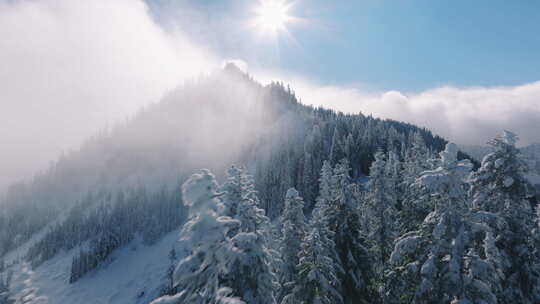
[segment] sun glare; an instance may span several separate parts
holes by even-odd
[[[290,18],[287,13],[288,7],[283,1],[274,0],[272,1],[262,1],[257,11],[257,18],[256,20],[259,27],[266,31],[276,32],[279,30],[284,30],[286,24]]]

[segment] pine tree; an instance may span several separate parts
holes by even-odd
[[[377,296],[372,281],[374,276],[372,266],[371,259],[365,245],[365,241],[361,235],[359,212],[358,211],[358,202],[354,199],[353,192],[349,174],[350,168],[347,161],[345,160],[335,166],[331,180],[331,197],[323,216],[328,218],[330,225],[330,229],[334,234],[334,241],[338,260],[334,262],[339,265],[338,269],[343,269],[343,272],[338,275],[340,282],[342,294],[345,303],[377,303]]]
[[[316,194],[316,173],[315,169],[316,165],[316,159],[314,153],[314,149],[315,145],[313,136],[311,134],[306,140],[304,144],[304,156],[302,180],[302,187],[304,195],[306,202],[309,206],[305,206],[309,208],[307,209],[312,209],[314,202],[314,198]]]
[[[169,252],[168,257],[170,264],[168,268],[167,269],[166,278],[167,276],[167,284],[164,289],[162,293],[164,294],[162,295],[173,295],[177,293],[177,291],[175,287],[174,286],[174,279],[173,274],[174,276],[175,265],[176,265],[178,261],[178,257],[175,249],[173,246]]]
[[[285,208],[282,217],[282,237],[280,249],[283,264],[280,273],[280,281],[282,288],[282,299],[293,292],[294,283],[298,280],[298,275],[296,269],[299,262],[299,254],[301,250],[301,244],[306,232],[305,221],[303,211],[304,203],[298,192],[293,187],[287,191],[285,202]],[[291,302],[280,302],[283,303],[293,303]]]
[[[241,170],[239,174],[240,178],[240,201],[237,205],[237,212],[235,219],[240,220],[240,227],[239,232],[232,237],[232,241],[238,252],[231,264],[231,270],[224,278],[224,283],[231,288],[231,294],[240,298],[248,303],[259,304],[269,304],[276,303],[274,292],[276,280],[271,264],[273,257],[269,248],[269,233],[270,225],[269,220],[265,215],[263,210],[259,208],[259,200],[255,191],[252,177]]]
[[[319,180],[319,194],[318,201],[325,201],[324,205],[328,205],[329,202],[333,199],[332,180],[333,170],[331,165],[329,161],[324,161],[323,165],[321,169],[321,174]]]
[[[208,170],[204,169],[198,173],[191,176],[182,186],[185,203],[190,207],[190,218],[181,231],[180,238],[188,243],[192,253],[179,262],[173,274],[174,287],[180,292],[176,295],[163,297],[154,301],[153,304],[160,303],[220,303],[234,301],[228,295],[230,289],[220,284],[219,278],[230,271],[229,266],[235,258],[234,244],[228,235],[229,229],[237,229],[241,223],[228,217],[220,216],[223,206],[219,198],[223,194],[217,192],[218,186],[213,175]]]
[[[333,132],[331,147],[329,159],[331,163],[332,164],[336,164],[340,161],[345,157],[346,157],[344,149],[343,150],[342,136],[339,131],[337,125],[334,129],[334,134]]]
[[[517,300],[527,304],[540,302],[540,279],[539,258],[535,253],[536,246],[533,233],[535,224],[534,219],[534,211],[528,200],[530,185],[525,177],[527,169],[526,163],[519,156],[519,150],[515,147],[518,137],[510,131],[504,131],[502,135],[489,142],[494,151],[483,158],[481,168],[472,175],[470,192],[473,199],[473,207],[484,214],[482,222],[489,226],[495,240],[494,248],[498,249],[501,253],[491,262],[499,270],[502,287],[497,296],[500,303],[513,303]],[[496,220],[487,221],[492,218]]]
[[[375,160],[372,165],[370,171],[370,178],[368,184],[368,191],[365,204],[363,208],[367,209],[363,213],[365,214],[369,229],[369,234],[370,248],[376,261],[377,267],[377,273],[382,274],[384,268],[392,250],[392,245],[396,235],[397,229],[394,224],[397,220],[396,199],[394,185],[390,171],[384,159],[385,155],[381,152],[375,153]]]
[[[292,293],[286,296],[282,303],[328,304],[342,303],[342,298],[339,292],[335,287],[338,279],[333,260],[328,254],[328,250],[323,247],[324,242],[321,238],[319,231],[320,226],[314,225],[310,232],[305,235],[302,244],[302,249],[299,254],[299,263],[297,266],[298,278],[294,285]]]
[[[313,209],[310,224],[310,229],[315,229],[318,231],[321,243],[326,255],[332,259],[333,263],[333,268],[336,272],[337,275],[343,275],[344,273],[336,248],[335,240],[335,233],[332,226],[337,217],[337,211],[335,208],[331,208],[331,204],[334,200],[333,197],[332,182],[333,170],[328,161],[325,161],[321,169],[320,184],[319,188],[320,190],[318,198],[317,197],[315,208]],[[333,285],[335,289],[341,292],[341,284],[338,279]]]
[[[429,153],[422,136],[419,132],[414,132],[410,141],[410,146],[406,151],[404,167],[404,181],[406,185],[410,185],[414,183],[418,177],[420,173],[427,169],[428,169],[426,160],[429,159]]]
[[[419,228],[422,224],[424,219],[434,208],[432,202],[430,193],[424,189],[413,186],[416,180],[423,171],[430,169],[428,161],[429,153],[422,136],[419,132],[414,132],[409,140],[409,147],[405,150],[404,161],[402,165],[402,178],[399,188],[400,192],[403,197],[401,205],[400,216],[400,230],[402,234]]]
[[[242,181],[241,179],[242,169],[233,166],[226,171],[227,177],[226,182],[222,185],[220,190],[224,193],[223,197],[223,201],[224,209],[223,215],[231,217],[235,217],[238,211],[238,205],[242,199],[241,186]]]
[[[384,294],[386,303],[455,303],[466,300],[466,293],[464,289],[465,279],[465,264],[464,259],[467,247],[468,233],[468,212],[464,179],[472,168],[472,164],[468,161],[457,161],[457,146],[453,144],[447,144],[445,151],[440,153],[440,159],[432,162],[438,165],[436,169],[423,172],[415,183],[420,187],[428,189],[432,193],[436,209],[427,216],[419,230],[410,232],[398,238],[390,258],[391,268],[386,275],[386,284]]]
[[[403,192],[400,186],[402,183],[402,179],[401,175],[402,171],[402,164],[399,158],[398,154],[391,150],[388,153],[387,161],[385,168],[385,173],[387,180],[387,186],[388,195],[396,208],[401,208],[402,204],[402,200]]]

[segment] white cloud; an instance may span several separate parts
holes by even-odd
[[[379,92],[367,92],[353,88],[333,86],[322,86],[297,78],[290,78],[291,83],[304,103],[323,106],[349,113],[361,112],[365,114],[372,114],[377,117],[395,119],[413,123],[430,129],[435,133],[461,144],[483,144],[504,129],[512,130],[521,136],[521,145],[540,142],[540,82],[511,87],[497,87],[487,88],[481,87],[463,88],[445,87],[433,89],[414,94],[405,94],[397,91]]]
[[[0,189],[13,180],[32,175],[37,168],[43,168],[63,151],[77,147],[81,141],[109,123],[122,119],[145,104],[156,101],[166,90],[180,84],[185,77],[194,76],[220,63],[200,48],[195,46],[179,32],[166,32],[152,20],[145,3],[140,0],[108,0],[76,1],[72,0],[10,1],[0,1],[0,91],[0,140],[1,144],[0,161]]]

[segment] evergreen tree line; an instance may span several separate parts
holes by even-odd
[[[71,268],[70,283],[74,282],[88,272],[94,269],[106,260],[114,250],[133,240],[136,236],[140,236],[146,244],[152,244],[165,234],[179,227],[185,220],[185,213],[179,189],[172,191],[164,189],[156,193],[149,193],[143,188],[139,188],[126,193],[120,192],[115,195],[108,193],[100,193],[101,200],[95,195],[90,195],[72,208],[64,221],[51,227],[44,237],[30,247],[26,255],[25,259],[31,262],[32,267],[36,267],[51,258],[61,250],[69,251],[76,248],[79,252],[74,255]]]
[[[200,303],[390,303],[447,303],[451,304],[540,303],[540,232],[538,207],[533,204],[531,188],[525,177],[527,168],[515,146],[517,136],[507,131],[489,143],[494,151],[486,156],[477,171],[469,160],[458,160],[458,146],[449,143],[435,158],[419,142],[402,158],[395,150],[375,152],[368,183],[354,182],[348,158],[344,158],[333,165],[329,160],[324,161],[319,175],[318,192],[314,208],[305,217],[305,202],[296,189],[290,188],[285,195],[283,213],[271,223],[260,206],[253,180],[243,168],[228,169],[226,182],[221,187],[207,169],[191,176],[182,187],[184,200],[189,208],[189,218],[179,236],[188,242],[189,254],[179,259],[171,278],[173,288],[168,295],[156,299],[153,304]]]

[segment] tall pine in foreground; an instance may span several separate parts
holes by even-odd
[[[492,241],[492,248],[500,253],[492,259],[492,264],[499,269],[499,277],[502,285],[497,296],[500,303],[516,303],[517,298],[522,303],[527,304],[540,303],[540,280],[539,257],[535,254],[538,250],[533,233],[535,226],[535,219],[534,210],[529,201],[530,185],[525,177],[527,169],[526,164],[519,156],[519,151],[515,145],[518,139],[516,135],[508,130],[488,143],[494,151],[483,158],[481,168],[471,176],[471,195],[473,199],[473,207],[485,213],[484,223],[490,227],[493,232]],[[497,220],[488,220],[494,218]]]
[[[420,187],[425,188],[432,193],[435,209],[426,217],[419,230],[409,232],[398,239],[390,258],[391,267],[386,275],[386,286],[384,292],[385,303],[415,303],[419,304],[442,303],[471,303],[462,301],[464,294],[464,258],[467,240],[467,227],[466,218],[468,213],[464,179],[472,168],[472,164],[468,161],[457,161],[457,146],[453,144],[447,144],[445,151],[440,153],[440,159],[432,161],[438,166],[435,170],[424,171],[415,183]]]
[[[294,303],[313,304],[333,304],[342,303],[343,299],[340,293],[336,288],[336,283],[338,279],[333,260],[328,251],[324,247],[324,243],[321,237],[318,226],[314,226],[304,238],[302,244],[302,249],[299,254],[299,264],[297,265],[298,277],[290,297],[294,298]]]
[[[240,298],[247,303],[260,304],[276,304],[274,292],[276,280],[271,266],[272,256],[269,248],[269,220],[265,215],[264,210],[259,207],[259,200],[255,191],[252,177],[243,170],[232,167],[228,172],[229,176],[227,187],[222,187],[233,194],[225,194],[225,201],[229,201],[228,206],[236,206],[234,213],[232,208],[228,208],[228,214],[240,222],[239,230],[233,235],[231,240],[237,252],[231,264],[229,273],[223,276],[224,283],[233,290],[231,294]],[[234,204],[231,199],[239,199]]]
[[[218,187],[214,176],[207,170],[202,169],[200,173],[194,174],[183,184],[182,188],[186,205],[190,207],[190,219],[184,226],[179,237],[190,244],[191,253],[179,262],[173,274],[174,288],[179,291],[177,295],[161,297],[151,303],[156,304],[197,304],[244,303],[229,296],[231,289],[221,284],[220,277],[230,271],[229,266],[235,258],[236,251],[233,242],[227,233],[232,229],[238,229],[240,222],[219,214],[223,211],[223,205],[219,199],[222,194],[217,192]]]

